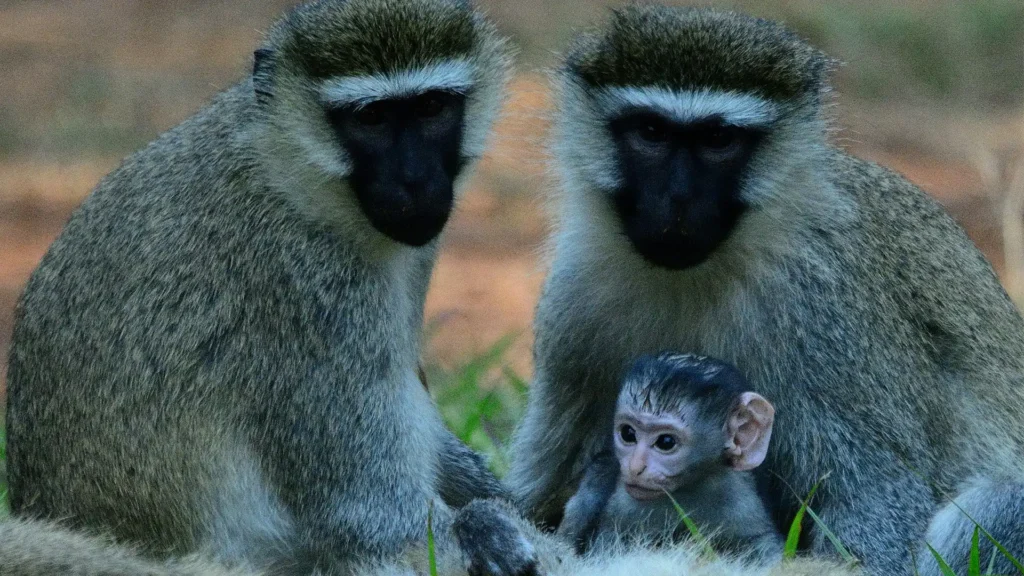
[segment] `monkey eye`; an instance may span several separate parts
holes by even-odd
[[[354,120],[360,124],[366,126],[378,126],[384,122],[384,115],[381,102],[374,102],[355,110],[353,114]]]
[[[640,138],[646,142],[658,144],[666,142],[669,138],[669,132],[663,123],[653,121],[649,121],[638,128],[638,134]]]
[[[673,450],[677,446],[678,442],[676,438],[669,434],[662,434],[655,440],[654,446],[659,450],[663,452],[668,452]]]
[[[441,96],[435,93],[427,93],[416,99],[415,106],[415,113],[420,119],[432,118],[442,113],[446,107],[446,102]]]
[[[627,425],[622,425],[619,432],[621,438],[624,443],[628,444],[632,444],[636,442],[636,435],[635,431],[631,426]]]
[[[701,148],[708,151],[719,154],[730,151],[739,141],[739,133],[736,128],[728,126],[711,126],[698,132],[695,136],[695,143]]]

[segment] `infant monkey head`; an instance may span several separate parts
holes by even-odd
[[[715,474],[730,470],[745,471],[755,469],[765,458],[774,420],[774,408],[763,396],[749,390],[749,384],[735,367],[720,361],[690,354],[664,353],[638,359],[627,373],[617,403],[614,421],[614,446],[625,490],[635,500],[653,500]]]

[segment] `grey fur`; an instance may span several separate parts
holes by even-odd
[[[322,570],[280,565],[257,571],[246,564],[229,568],[211,559],[205,552],[185,557],[153,560],[133,547],[117,543],[111,538],[85,531],[72,531],[52,522],[7,519],[0,523],[0,576],[288,576],[327,576]],[[475,576],[481,573],[466,569],[493,557],[495,548],[509,549],[516,554],[496,556],[498,561],[507,564],[517,559],[548,574],[557,569],[563,576],[581,576],[594,573],[592,569],[573,566],[573,552],[558,539],[542,534],[515,513],[507,503],[479,500],[461,510],[453,530],[460,533],[460,549],[443,547],[436,550],[437,571],[444,576]],[[427,573],[430,558],[424,542],[404,551],[396,558],[382,561],[370,559],[354,567],[351,573],[355,576],[413,576]],[[510,549],[504,540],[511,540],[524,545]],[[503,542],[489,543],[484,539],[496,536]],[[461,549],[472,550],[476,553],[464,554]],[[653,564],[659,560],[652,557],[649,561]]]
[[[567,53],[564,64],[564,72],[581,79],[591,86],[655,86],[678,89],[695,89],[710,88],[756,94],[772,99],[791,100],[822,91],[825,84],[825,75],[832,63],[827,57],[778,23],[735,13],[694,8],[667,7],[654,4],[635,4],[614,10],[606,26],[600,30],[578,36]],[[708,58],[708,49],[713,51],[731,44],[757,48],[734,52],[729,59]]]
[[[208,106],[127,160],[102,181],[73,216],[30,280],[18,307],[9,368],[8,429],[12,509],[18,516],[60,519],[69,527],[107,533],[155,557],[203,552],[223,563],[339,571],[356,560],[391,554],[426,537],[428,505],[435,503],[435,525],[441,549],[453,547],[451,506],[505,493],[480,460],[449,434],[416,374],[424,299],[437,248],[436,241],[419,250],[396,244],[374,230],[358,209],[345,180],[348,159],[331,135],[317,98],[317,74],[390,73],[453,57],[470,63],[474,85],[468,97],[463,155],[475,158],[500,103],[509,66],[508,50],[491,25],[460,2],[441,0],[324,0],[297,8],[276,25],[258,55],[256,83],[249,78],[219,95]]]
[[[260,576],[264,575],[283,576],[281,571],[257,572],[244,568],[228,569],[197,556],[156,562],[143,557],[130,548],[114,544],[110,539],[68,531],[49,523],[8,519],[0,525],[0,576]],[[771,570],[725,559],[709,561],[687,546],[657,549],[636,549],[577,557],[559,539],[540,533],[536,528],[505,509],[511,522],[534,543],[539,562],[539,573],[549,576],[630,576],[641,574],[648,576],[853,576],[858,573],[833,564],[802,560],[786,562]],[[374,562],[358,567],[354,572],[355,576],[417,576],[429,573],[429,556],[425,545],[413,548],[396,561]],[[440,576],[469,576],[462,555],[438,551],[435,559]],[[312,572],[303,576],[323,576],[322,572]],[[495,510],[495,502],[484,507]],[[502,513],[503,506],[497,505],[497,512]]]
[[[676,472],[678,487],[667,497],[647,502],[636,501],[627,493],[621,480],[620,463],[611,451],[601,452],[588,464],[576,494],[567,502],[558,533],[576,544],[578,550],[612,547],[622,540],[646,542],[676,541],[689,534],[674,504],[679,505],[718,549],[742,554],[761,564],[773,564],[782,558],[783,540],[758,492],[752,472],[732,470],[724,459],[725,435],[723,431],[732,405],[746,389],[746,382],[733,367],[716,360],[691,354],[663,353],[654,358],[645,358],[634,363],[623,382],[616,406],[616,414],[650,415],[685,420],[690,430],[691,468]],[[618,432],[610,426],[604,432],[607,442]]]
[[[946,504],[932,520],[925,539],[943,558],[958,576],[968,574],[970,556],[974,531],[978,525],[985,531],[979,533],[980,566],[983,574],[992,565],[992,574],[1001,575],[1023,574],[991,542],[987,536],[991,536],[1019,562],[1024,564],[1024,483],[979,478],[965,484],[953,503]],[[940,566],[926,546],[919,551],[918,568],[920,576],[941,576]]]
[[[7,576],[260,576],[255,572],[243,569],[228,569],[195,557],[161,561],[148,560],[130,548],[117,545],[108,539],[65,530],[55,524],[8,519],[0,524],[0,575]]]
[[[554,521],[573,490],[612,416],[619,375],[632,357],[665,349],[690,350],[732,363],[777,407],[776,431],[765,467],[769,479],[782,478],[800,496],[828,472],[815,507],[825,522],[874,574],[907,575],[939,496],[975,474],[1020,477],[1024,456],[1024,323],[983,256],[938,204],[899,175],[829,147],[817,87],[784,101],[754,157],[742,193],[752,207],[723,245],[705,263],[681,273],[654,268],[637,255],[621,233],[608,193],[618,178],[614,147],[589,85],[567,68],[558,75],[553,152],[561,184],[552,264],[535,317],[535,372],[527,414],[515,437],[509,481],[521,505],[538,519]],[[688,35],[691,22],[718,21],[721,27],[700,27],[699,44],[668,44],[660,49],[696,67],[683,72],[747,61],[755,54],[782,54],[772,44],[792,42],[791,35],[762,34],[736,37],[728,29],[740,16],[694,18],[691,9],[658,8],[658,17],[676,27],[670,39]],[[619,30],[640,28],[643,9],[618,12]],[[811,529],[812,549],[819,554],[835,554],[821,530]],[[798,53],[770,68],[798,72],[808,62]],[[619,79],[615,82],[642,89],[645,77]],[[647,45],[630,44],[638,59]],[[683,52],[687,46],[702,48],[699,56]],[[791,512],[796,501],[781,503]]]
[[[734,471],[723,467],[672,493],[674,499],[716,549],[744,557],[753,562],[768,565],[781,561],[784,541],[758,494],[751,473]],[[616,546],[621,539],[645,542],[672,542],[688,536],[689,532],[671,501],[666,498],[651,502],[638,502],[626,494],[620,482],[600,517],[599,527],[593,536],[593,545],[596,550]]]
[[[468,576],[482,576],[494,574],[515,574],[525,576],[538,576],[539,559],[533,544],[514,521],[511,511],[505,511],[499,503],[483,500],[475,500],[462,509],[453,528],[463,550],[469,559],[468,568]],[[511,546],[508,544],[517,541],[519,546]],[[494,521],[498,518],[507,518],[507,521]]]
[[[586,553],[599,533],[606,508],[619,483],[619,462],[612,451],[605,451],[596,455],[588,465],[575,494],[566,503],[564,514],[557,531],[558,535],[572,544],[579,553]]]

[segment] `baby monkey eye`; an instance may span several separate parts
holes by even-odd
[[[658,437],[654,445],[658,450],[666,452],[673,450],[677,446],[678,442],[674,436],[667,434],[663,434]]]
[[[632,444],[636,442],[636,437],[635,430],[631,426],[627,425],[623,425],[620,429],[620,436],[623,442],[628,444]]]

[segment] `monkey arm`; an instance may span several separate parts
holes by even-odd
[[[605,451],[598,454],[588,465],[576,494],[571,497],[565,507],[565,511],[557,532],[559,536],[572,543],[580,555],[587,551],[597,533],[604,512],[619,480],[619,464],[612,451]]]
[[[510,501],[511,496],[508,490],[487,467],[482,457],[464,444],[449,432],[446,436],[440,459],[438,485],[438,490],[443,501],[452,508],[461,508],[474,499],[485,498],[498,498]]]
[[[515,501],[524,514],[539,523],[556,527],[560,522],[564,504],[573,493],[577,462],[582,456],[586,434],[581,431],[589,428],[584,414],[549,397],[557,384],[548,384],[543,373],[539,373],[532,386],[527,413],[520,424],[513,439],[512,466],[506,480],[512,490]]]
[[[605,426],[610,424],[618,391],[618,378],[621,367],[615,354],[601,353],[609,345],[600,339],[602,332],[595,323],[601,322],[603,308],[575,282],[576,272],[554,270],[548,279],[535,318],[536,341],[534,345],[535,375],[531,384],[527,410],[513,437],[511,469],[506,479],[521,510],[535,521],[557,527],[565,503],[574,492],[587,458],[606,448]]]

